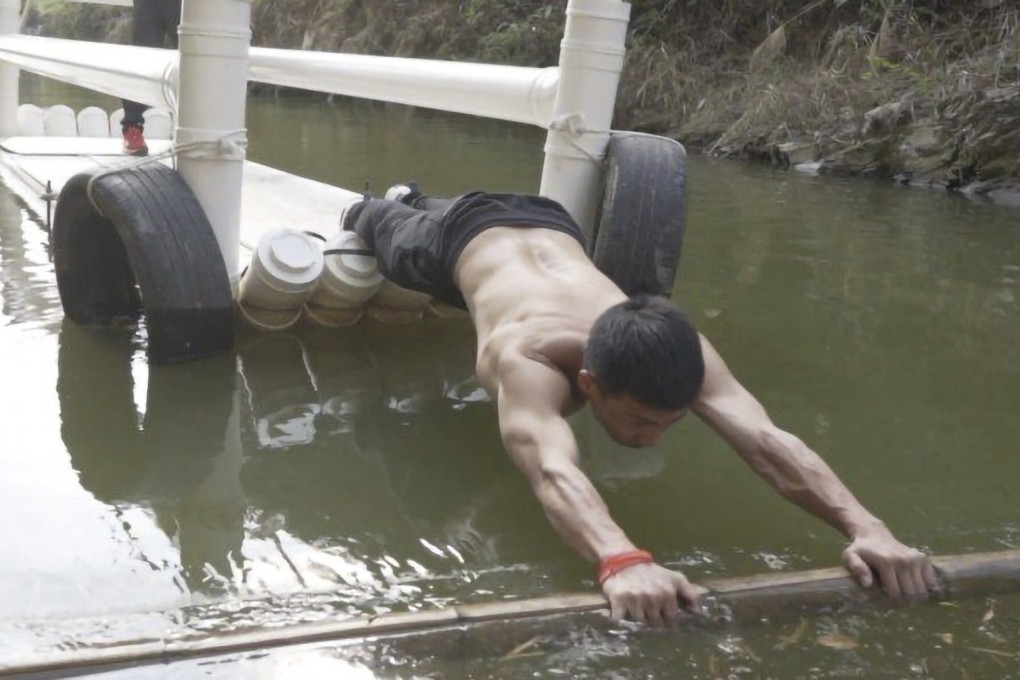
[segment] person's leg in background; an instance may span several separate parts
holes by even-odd
[[[137,46],[152,47],[164,47],[167,42],[175,49],[179,46],[177,29],[180,22],[181,0],[133,0],[132,33],[132,44]],[[125,153],[138,156],[148,155],[148,148],[144,138],[144,113],[149,107],[143,104],[128,100],[123,100],[124,117],[121,122]]]
[[[179,49],[179,40],[178,29],[181,22],[181,0],[160,0],[159,9],[163,32],[166,43],[171,49]]]

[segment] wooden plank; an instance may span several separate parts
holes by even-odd
[[[559,595],[541,598],[461,605],[437,610],[360,617],[334,622],[320,622],[229,633],[200,635],[156,641],[146,640],[109,647],[69,650],[0,662],[0,677],[73,670],[80,672],[116,666],[174,662],[178,660],[314,642],[404,636],[420,640],[427,650],[436,635],[452,636],[462,642],[473,630],[505,643],[515,636],[509,632],[512,627],[529,635],[573,627],[580,620],[606,620],[607,604],[599,593]],[[850,603],[889,606],[897,604],[883,597],[877,588],[863,589],[857,586],[844,569],[837,568],[709,580],[701,583],[709,589],[708,617],[683,616],[678,625],[713,623],[722,625],[729,621],[754,622],[767,615],[771,621],[788,616],[801,616],[807,610],[829,609]],[[1020,591],[1020,549],[998,552],[933,558],[944,587],[943,597],[960,597]]]

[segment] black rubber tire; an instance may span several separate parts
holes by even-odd
[[[678,275],[686,226],[686,152],[682,144],[672,139],[639,133],[612,133],[605,162],[603,191],[592,240],[591,257],[596,266],[629,295],[643,294],[671,295]]]
[[[57,202],[52,229],[52,242],[58,289],[66,316],[81,325],[108,326],[123,318],[137,319],[144,310],[147,331],[149,360],[158,363],[171,363],[221,353],[234,347],[234,307],[228,274],[212,228],[194,194],[177,172],[161,164],[151,163],[98,176],[93,183],[91,199],[87,189],[94,172],[77,174],[64,185]]]

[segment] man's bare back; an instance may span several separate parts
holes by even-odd
[[[627,299],[623,292],[596,268],[576,240],[564,234],[544,229],[496,227],[487,230],[471,241],[461,254],[454,272],[454,278],[468,305],[477,333],[477,375],[483,386],[494,394],[500,359],[510,352],[558,368],[571,383],[582,366],[584,346],[593,322],[609,307]]]

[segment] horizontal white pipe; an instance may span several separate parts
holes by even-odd
[[[34,73],[104,93],[154,106],[176,110],[177,72],[178,54],[176,50],[110,44],[24,35],[0,35],[0,60]]]
[[[252,47],[249,54],[249,79],[257,82],[397,103],[537,125],[544,128],[551,124],[553,106],[559,79],[559,70],[471,63]]]
[[[250,49],[248,78],[257,82],[424,107],[548,127],[553,119],[553,105],[559,81],[559,68],[538,68],[317,52],[254,47]],[[122,98],[176,110],[177,51],[24,35],[1,35],[0,40],[0,60],[38,74]]]

